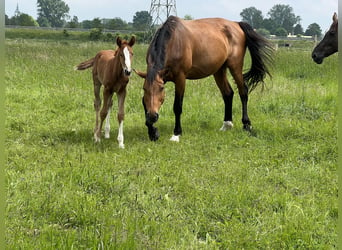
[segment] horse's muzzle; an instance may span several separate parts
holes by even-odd
[[[125,69],[124,72],[126,76],[130,76],[131,75],[131,71],[130,71],[127,69]]]
[[[146,115],[146,122],[150,124],[152,124],[158,121],[159,115],[158,113],[151,113],[147,112]]]
[[[317,64],[321,64],[323,61],[323,59],[324,57],[318,55],[317,53],[313,52],[312,54],[312,58]]]

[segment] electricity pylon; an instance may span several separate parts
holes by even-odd
[[[167,18],[171,15],[177,16],[176,4],[176,0],[151,0],[150,14],[152,17],[152,27],[158,26],[165,22]]]

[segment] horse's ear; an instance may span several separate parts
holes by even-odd
[[[116,42],[119,48],[120,46],[121,48],[122,40],[119,36],[118,36],[116,40]]]
[[[333,16],[333,22],[336,23],[338,22],[338,17],[336,11]]]
[[[135,36],[132,36],[128,44],[131,48],[134,44],[135,44],[136,40]]]
[[[135,70],[135,69],[132,70],[139,76],[144,79],[146,78],[147,74],[147,73]]]

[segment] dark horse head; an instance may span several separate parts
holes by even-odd
[[[165,98],[165,93],[164,86],[167,81],[167,75],[166,71],[164,67],[166,55],[170,51],[167,51],[167,44],[171,37],[179,21],[177,17],[170,16],[166,22],[158,29],[149,47],[146,58],[147,68],[147,73],[140,72],[136,71],[139,76],[145,79],[143,88],[144,92],[143,103],[145,109],[146,121],[149,125],[158,121],[159,115],[158,111],[163,103]]]
[[[333,22],[329,30],[325,35],[323,39],[320,42],[314,49],[312,53],[312,57],[314,61],[318,64],[322,63],[324,58],[329,56],[338,51],[338,20],[337,15],[338,14],[334,13],[333,18]]]

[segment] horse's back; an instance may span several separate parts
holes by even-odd
[[[178,34],[188,40],[188,45],[191,49],[191,67],[187,74],[187,78],[192,79],[205,77],[214,73],[225,63],[227,62],[229,58],[241,58],[241,54],[245,54],[245,40],[244,33],[237,22],[235,22],[220,18],[204,18],[206,19],[188,20],[190,21],[182,20],[181,22],[184,26],[185,34]]]
[[[108,61],[114,59],[115,55],[115,51],[113,50],[102,50],[98,52],[96,56],[97,61]]]

